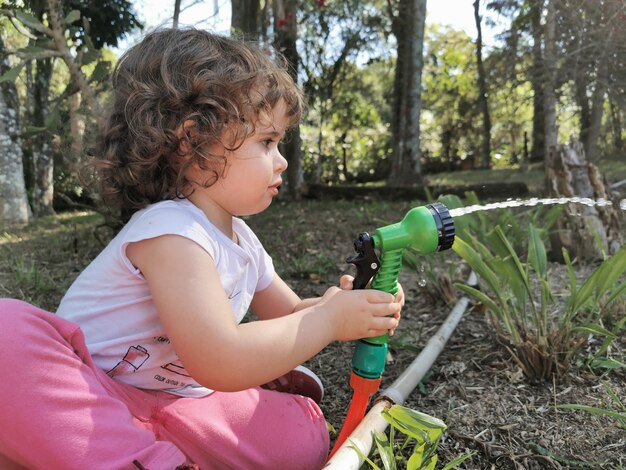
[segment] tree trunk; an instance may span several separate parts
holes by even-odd
[[[533,42],[532,51],[532,58],[531,81],[533,92],[533,118],[532,143],[530,157],[530,161],[543,161],[545,157],[545,127],[544,104],[544,68],[542,52],[543,29],[541,25],[541,12],[543,9],[543,0],[531,0],[531,13],[530,11]]]
[[[53,59],[47,58],[35,61],[35,71],[32,78],[32,84],[31,102],[29,108],[31,125],[39,129],[30,140],[33,175],[32,206],[35,217],[54,214],[53,204],[54,188],[54,162],[51,136],[46,127],[50,104],[49,99],[49,92],[53,69]],[[50,21],[53,15],[57,15],[59,5],[52,1],[47,4],[48,8],[42,2],[35,5],[35,15],[39,21],[45,22],[46,12]],[[62,42],[67,46],[65,35]],[[43,37],[43,32],[36,35]]]
[[[398,13],[392,16],[392,28],[398,44],[394,84],[394,121],[392,130],[393,136],[392,167],[388,184],[396,186],[421,184],[422,180],[420,157],[420,125],[419,121],[421,109],[421,77],[423,65],[423,47],[426,11],[426,0],[400,0]]]
[[[611,124],[613,135],[613,145],[616,152],[621,152],[625,150],[624,141],[622,137],[622,127],[621,110],[617,104],[615,103],[613,99],[609,99],[609,104]]]
[[[556,108],[557,100],[556,95],[557,69],[556,62],[557,58],[556,53],[556,19],[555,0],[548,0],[544,39],[545,43],[543,56],[544,62],[543,70],[544,84],[543,90],[544,96],[544,132],[545,140],[544,157],[547,162],[548,155],[558,143],[558,133]]]
[[[181,0],[175,0],[174,3],[174,11],[172,23],[172,26],[175,30],[177,27],[178,29],[181,6]]]
[[[342,151],[342,171],[344,182],[347,183],[350,181],[350,176],[348,170],[348,150],[349,146],[346,141],[348,134],[347,130],[344,130],[339,139],[341,145]]]
[[[479,12],[480,0],[475,0],[473,5],[475,22],[477,30],[476,53],[478,76],[478,81],[480,93],[479,100],[483,118],[483,132],[482,145],[481,168],[487,169],[491,167],[491,148],[490,141],[491,125],[488,102],[487,93],[486,75],[482,58],[482,41],[481,18]]]
[[[314,180],[315,184],[319,184],[322,182],[323,174],[324,152],[323,147],[323,125],[325,116],[325,106],[323,102],[320,107],[318,128],[317,147],[317,153],[316,168]]]
[[[586,141],[583,141],[586,155],[589,161],[598,161],[598,140],[601,130],[608,76],[608,62],[606,56],[603,55],[597,63],[598,69],[595,86],[591,99],[591,112],[588,132]]]
[[[34,166],[33,211],[36,216],[54,214],[53,204],[54,186],[53,172],[54,168],[53,152],[50,133],[45,129],[49,108],[49,91],[52,72],[52,61],[48,59],[37,60],[33,84],[34,88],[34,104],[32,120],[33,126],[42,129],[31,138],[32,148],[32,155]]]
[[[18,99],[15,84],[9,80],[0,84],[0,167],[2,171],[0,178],[0,224],[27,224],[30,219],[30,208],[28,202],[24,178],[20,132]],[[0,36],[0,56],[2,60],[0,64],[0,75],[4,74],[9,68],[5,57],[4,44]]]
[[[231,30],[235,33],[251,40],[259,40],[261,36],[260,26],[260,0],[232,0],[231,3],[232,7],[231,26]]]
[[[69,109],[71,140],[71,156],[70,167],[73,171],[77,171],[77,165],[82,159],[84,138],[85,126],[85,116],[79,112],[81,104],[81,93],[76,91],[70,98]]]
[[[297,5],[297,0],[274,0],[274,17],[275,37],[274,42],[276,50],[286,58],[292,78],[297,82],[300,59],[296,48],[297,34],[297,23],[296,19]],[[302,142],[300,134],[300,127],[297,126],[289,132],[286,141],[282,145],[283,153],[288,162],[286,187],[291,198],[299,199],[306,191],[302,166]]]
[[[592,206],[577,204],[567,204],[561,217],[557,222],[556,229],[551,235],[552,255],[554,259],[562,260],[562,248],[566,248],[571,256],[583,261],[591,261],[602,260],[605,253],[613,254],[623,245],[618,213],[614,206]],[[576,197],[611,200],[605,181],[594,164],[586,161],[583,144],[577,141],[566,145],[551,147],[546,166],[547,196],[552,197]]]
[[[529,145],[528,133],[524,130],[523,137],[523,158],[521,163],[520,168],[522,171],[527,172],[529,169],[529,165],[530,157],[529,148],[528,143]]]
[[[32,208],[32,195],[34,194],[35,178],[35,167],[33,157],[33,143],[31,138],[22,139],[22,158],[24,170],[24,177],[27,195],[30,200],[30,205]],[[25,99],[23,103],[25,108],[24,117],[26,122],[33,123],[34,107],[35,100],[34,96],[33,71],[36,61],[27,61],[24,68],[25,72]]]
[[[586,156],[588,160],[593,161],[597,160],[597,142],[600,133],[609,73],[606,46],[603,51],[600,46],[589,44],[594,40],[583,36],[577,45],[579,50],[578,54],[588,53],[589,48],[596,52],[589,68],[595,68],[595,78],[586,67],[577,68],[574,74],[575,80],[575,97],[579,107],[580,123],[579,137],[584,146]]]

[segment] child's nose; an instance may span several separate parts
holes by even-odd
[[[279,150],[276,150],[274,162],[274,167],[276,171],[280,173],[284,171],[288,167],[288,163],[287,161],[280,152]]]

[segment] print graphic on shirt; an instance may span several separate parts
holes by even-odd
[[[146,348],[140,345],[129,347],[123,359],[112,369],[106,372],[106,374],[113,378],[117,375],[132,373],[138,370],[146,361],[150,356]]]
[[[162,366],[161,367],[161,368],[185,377],[191,377],[188,373],[184,368],[182,364],[170,363],[167,364]]]
[[[154,375],[154,379],[160,382],[171,385],[175,387],[170,390],[176,390],[182,388],[188,387],[192,388],[199,387],[199,385],[195,385],[192,383],[181,381],[175,379],[162,376],[159,374]],[[181,376],[191,378],[191,377],[180,363],[169,363],[160,367],[163,369]]]

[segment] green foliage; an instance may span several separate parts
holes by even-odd
[[[532,379],[550,379],[553,374],[558,374],[568,366],[573,355],[582,343],[580,332],[592,332],[605,335],[605,343],[599,352],[600,356],[606,352],[610,343],[617,337],[600,326],[603,309],[625,295],[625,287],[617,282],[626,270],[626,247],[603,262],[579,288],[570,263],[570,293],[563,307],[555,315],[550,313],[554,297],[549,278],[546,253],[540,231],[531,223],[528,228],[526,262],[523,262],[499,225],[485,235],[483,242],[471,234],[458,237],[453,248],[471,267],[477,274],[487,290],[481,290],[462,284],[456,284],[460,289],[475,298],[487,307],[497,333],[505,343],[508,350],[526,376]]]
[[[607,259],[578,287],[573,264],[566,250],[562,252],[568,268],[570,283],[570,295],[567,300],[562,322],[567,324],[577,322],[579,326],[574,327],[573,331],[602,339],[600,347],[586,359],[587,365],[593,369],[626,368],[626,364],[619,360],[608,356],[611,345],[617,338],[620,332],[626,329],[626,318],[624,314],[624,299],[626,299],[626,281],[620,279],[626,270],[626,246],[613,256]],[[614,306],[618,312],[618,319],[614,320],[612,315]]]
[[[570,295],[567,301],[565,311],[561,322],[572,322],[578,315],[590,314],[592,318],[599,316],[604,309],[626,293],[626,281],[619,282],[626,269],[626,247],[622,247],[615,255],[605,260],[584,282],[579,288],[577,285],[574,268],[567,251],[563,249],[563,255],[568,268],[570,283]]]
[[[524,159],[524,134],[531,135],[533,114],[532,102],[529,98],[533,94],[530,82],[520,81],[517,74],[511,79],[505,71],[492,68],[489,75],[490,91],[489,95],[490,107],[490,115],[494,124],[491,135],[492,141],[493,159],[492,161],[494,168],[504,168],[519,164]],[[522,58],[520,62],[512,66],[519,72],[520,67],[528,66],[528,59]],[[487,66],[492,65],[496,60],[489,60]],[[498,59],[497,55],[494,59]]]
[[[466,33],[436,24],[426,28],[424,55],[421,127],[421,137],[424,159],[424,169],[433,171],[450,170],[461,161],[467,160],[471,167],[473,158],[479,147],[480,126],[479,107],[474,105],[478,97],[478,89],[476,83],[476,69],[474,59],[474,46],[472,40]]]
[[[385,79],[388,73],[381,75],[374,71],[377,59],[389,49],[380,45],[386,41],[382,33],[388,20],[382,9],[382,3],[378,0],[351,0],[339,2],[326,2],[322,8],[315,2],[301,3],[300,56],[305,79],[304,87],[309,104],[306,125],[302,132],[305,176],[308,181],[329,183],[348,182],[353,181],[357,172],[359,178],[373,179],[372,173],[380,179],[381,175],[378,163],[386,159],[389,146],[384,122],[381,122],[382,107],[388,107],[384,97],[391,82]],[[357,66],[363,56],[369,56],[370,62],[363,66]]]
[[[441,437],[446,429],[445,423],[439,419],[400,405],[394,405],[390,408],[382,410],[382,415],[386,421],[390,423],[389,439],[385,434],[374,431],[374,440],[376,447],[371,459],[363,455],[357,447],[353,447],[373,470],[380,470],[380,468],[372,459],[379,458],[385,470],[405,469],[410,470],[430,470],[435,469],[438,459],[436,451]],[[467,454],[445,465],[444,469],[454,468],[473,454]],[[406,437],[400,442],[396,440],[396,432],[399,432]]]
[[[7,33],[7,49],[12,67],[0,77],[0,82],[10,80],[16,82],[20,104],[19,110],[23,140],[26,184],[30,195],[37,194],[32,187],[38,184],[34,174],[35,164],[31,156],[47,147],[47,153],[54,152],[54,179],[55,191],[60,190],[71,196],[83,193],[82,183],[77,178],[78,161],[83,157],[81,146],[72,144],[83,141],[83,132],[77,129],[85,128],[87,136],[100,116],[93,114],[94,109],[78,109],[72,114],[70,100],[77,92],[82,93],[85,102],[95,105],[89,97],[105,98],[103,85],[108,79],[116,58],[109,52],[102,49],[105,45],[117,45],[118,39],[130,31],[142,26],[136,17],[131,4],[128,0],[69,0],[60,3],[58,31],[53,31],[55,25],[51,20],[46,2],[24,1],[8,1],[2,11],[4,17],[11,20],[12,26]],[[83,73],[85,79],[81,88],[73,79],[72,68]],[[64,35],[66,44],[55,41],[55,35]],[[75,190],[66,192],[67,186],[74,186]],[[77,125],[70,129],[72,118]]]
[[[17,78],[22,70],[25,66],[25,64],[24,63],[20,63],[15,66],[11,68],[6,72],[0,76],[0,83],[8,81],[14,82]]]
[[[102,49],[105,45],[116,47],[120,38],[137,28],[142,29],[143,25],[135,13],[132,2],[128,0],[65,0],[63,4],[67,15],[64,21],[67,25],[71,25],[70,34],[76,41],[92,43],[93,49]]]
[[[358,69],[354,64],[344,64],[345,83],[334,92],[331,106],[313,102],[305,124],[301,128],[304,147],[304,167],[307,180],[314,181],[319,173],[321,181],[332,183],[361,182],[383,179],[389,171],[390,158],[389,130],[384,117],[389,114],[389,103],[384,98],[387,88],[390,87],[392,65],[387,61],[374,61]]]

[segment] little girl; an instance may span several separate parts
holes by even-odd
[[[75,469],[318,469],[327,457],[329,439],[319,402],[322,390],[313,374],[299,366],[330,343],[380,335],[398,326],[402,299],[374,290],[353,291],[348,276],[320,298],[301,300],[274,271],[272,261],[253,232],[239,217],[263,212],[277,194],[287,162],[277,148],[286,131],[299,120],[302,104],[301,94],[286,71],[261,50],[238,41],[194,29],[154,31],[121,57],[114,75],[112,112],[97,144],[96,162],[104,203],[132,215],[122,230],[72,284],[54,315],[17,300],[2,300],[0,309],[0,468]],[[252,309],[261,321],[240,323],[248,309]],[[298,393],[283,393],[283,385]]]

